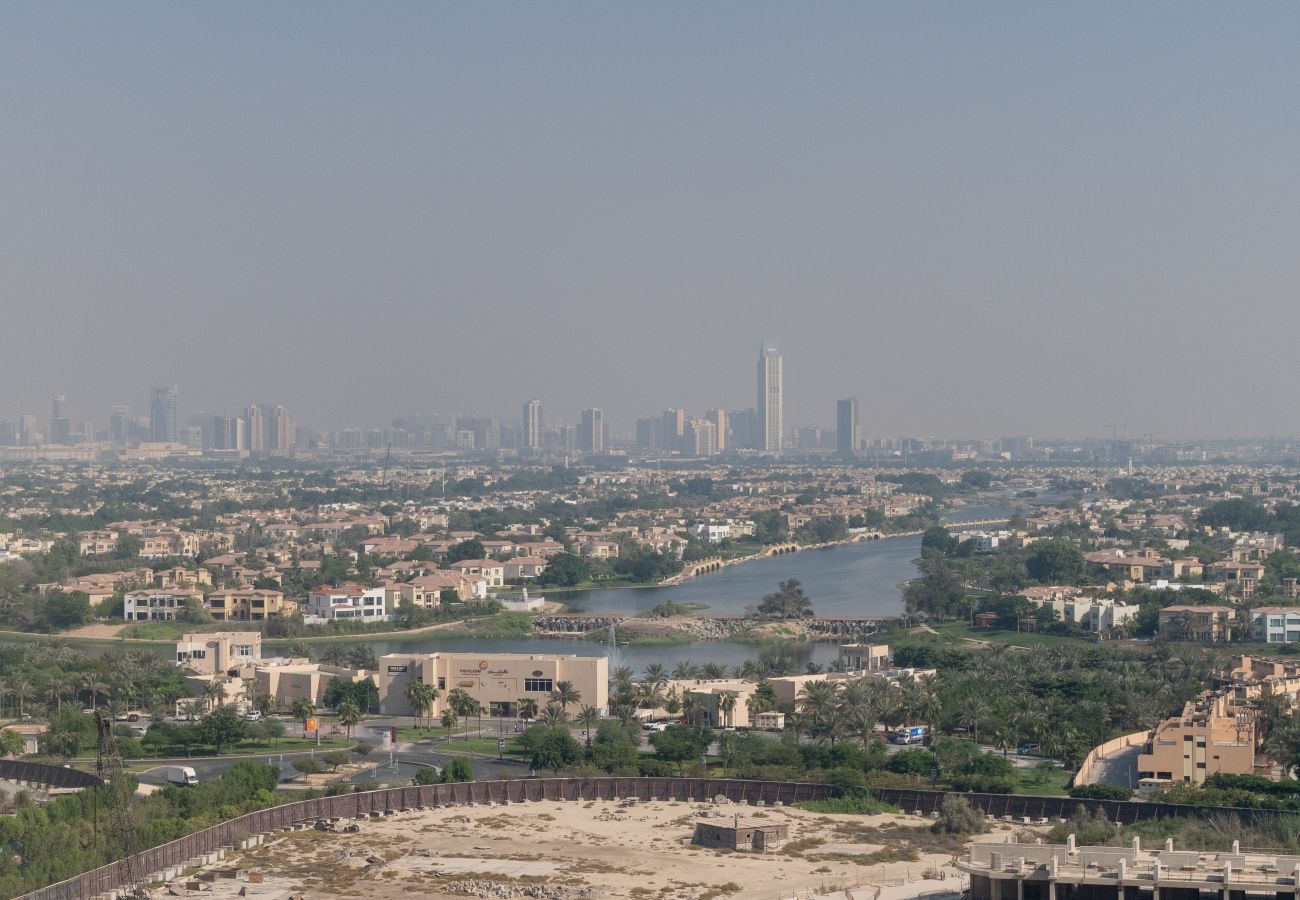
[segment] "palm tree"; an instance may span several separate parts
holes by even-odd
[[[570,681],[561,680],[554,683],[554,688],[551,693],[551,700],[559,703],[563,708],[567,715],[567,708],[569,705],[579,703],[581,699],[581,693],[573,685]]]
[[[465,720],[472,714],[471,709],[471,704],[473,700],[464,689],[459,688],[455,688],[448,695],[448,703],[461,719]],[[465,731],[466,739],[469,734]]]
[[[734,725],[734,720],[733,715],[739,696],[738,692],[730,690],[719,692],[718,699],[718,707],[722,715],[724,727]]]
[[[699,699],[696,694],[687,692],[682,699],[682,713],[687,725],[691,725],[696,724],[701,707]]]
[[[254,708],[263,716],[268,716],[273,712],[276,707],[276,700],[274,695],[268,692],[259,692],[254,702]]]
[[[56,676],[50,679],[46,687],[45,698],[47,706],[54,706],[57,712],[61,712],[62,703],[70,694],[70,685],[66,678]]]
[[[224,685],[215,679],[206,683],[202,691],[202,697],[209,707],[214,709],[224,704],[225,696]]]
[[[447,730],[447,740],[449,744],[451,740],[452,729],[458,722],[457,713],[449,705],[442,713],[440,719],[441,723]]]
[[[702,671],[705,677],[712,680],[719,680],[726,677],[727,665],[715,662],[705,663],[702,667]]]
[[[11,689],[14,697],[18,705],[18,711],[20,718],[25,714],[25,702],[31,700],[34,695],[34,689],[31,683],[24,678],[20,677],[13,684]]]
[[[644,671],[644,678],[645,682],[653,684],[661,684],[665,683],[667,679],[664,666],[658,663],[652,663],[647,665]]]
[[[672,679],[681,681],[692,680],[699,678],[699,667],[692,662],[683,660],[677,663],[672,672]]]
[[[290,710],[295,720],[303,722],[303,736],[306,737],[308,720],[311,719],[315,712],[315,704],[310,700],[306,698],[299,698],[294,700]]]
[[[975,744],[979,744],[979,726],[982,720],[988,715],[989,707],[982,695],[976,694],[969,697],[965,702],[959,718],[959,724],[971,730]]]
[[[557,702],[553,701],[547,703],[546,707],[541,711],[538,717],[538,721],[542,724],[549,727],[563,724],[568,721],[568,716],[562,705]]]
[[[631,685],[634,675],[632,668],[624,665],[616,667],[611,673],[610,678],[611,683],[617,690]]]
[[[82,689],[89,694],[91,702],[92,710],[97,709],[98,697],[108,694],[108,687],[93,674],[86,674],[82,679]]]
[[[799,710],[809,722],[814,736],[819,732],[837,703],[836,686],[828,681],[808,682],[798,693]]]
[[[191,699],[180,702],[179,707],[182,716],[188,721],[194,721],[202,718],[205,711],[205,707],[203,701],[199,699]]]
[[[536,718],[539,710],[537,701],[531,697],[520,698],[517,702],[517,713],[519,718],[526,722]]]
[[[359,705],[353,698],[346,698],[339,704],[338,713],[339,722],[345,726],[347,730],[347,736],[350,740],[351,734],[351,728],[362,720],[362,713]]]
[[[438,689],[432,685],[419,681],[411,681],[404,690],[404,695],[412,710],[413,723],[417,728],[420,719],[426,716],[440,695]]]
[[[575,723],[583,727],[586,746],[590,748],[591,744],[590,727],[600,720],[600,713],[594,706],[588,705],[584,705],[579,711],[574,719]]]
[[[641,685],[637,698],[639,707],[653,711],[661,707],[664,701],[661,685],[648,682]]]

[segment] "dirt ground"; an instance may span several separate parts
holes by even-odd
[[[570,900],[621,898],[665,900],[709,900],[728,897],[786,900],[816,896],[863,900],[959,889],[958,873],[948,865],[961,848],[960,840],[930,834],[927,820],[906,816],[825,815],[786,808],[657,801],[544,802],[501,806],[477,806],[418,811],[360,822],[356,834],[311,829],[272,836],[261,847],[229,856],[216,867],[261,874],[260,884],[240,874],[193,891],[176,882],[164,894],[230,900],[240,897],[271,900],[360,897],[388,900],[411,897],[537,897]],[[711,850],[689,844],[697,818],[731,819],[735,814],[790,823],[791,839],[783,848],[768,852]]]
[[[127,627],[125,623],[118,624],[96,623],[82,626],[64,633],[64,637],[105,639],[114,638]]]

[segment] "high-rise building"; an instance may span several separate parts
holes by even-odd
[[[153,442],[177,443],[180,437],[178,413],[178,388],[174,385],[169,387],[154,387],[151,392],[150,417],[150,437]]]
[[[858,419],[858,406],[856,398],[847,398],[837,401],[837,449],[840,454],[847,457],[856,454],[859,448]]]
[[[127,443],[129,428],[129,407],[125,405],[114,405],[112,409],[110,419],[110,436],[115,445],[121,446]]]
[[[582,411],[577,438],[578,450],[591,453],[603,453],[605,449],[603,415],[602,410],[598,408],[589,408]]]
[[[267,450],[276,453],[283,454],[288,452],[293,439],[293,430],[286,407],[278,405],[272,409],[268,422],[266,445]]]
[[[749,408],[742,410],[733,410],[728,413],[728,422],[730,434],[728,442],[728,446],[733,449],[759,449],[758,418],[755,409]]]
[[[71,423],[67,415],[65,394],[53,394],[51,406],[51,421],[48,439],[48,443],[61,444],[71,444]]]
[[[691,418],[685,425],[685,443],[683,452],[688,455],[698,457],[705,457],[715,455],[718,449],[716,427],[713,422],[706,419]]]
[[[245,414],[245,434],[246,444],[244,448],[255,453],[265,452],[266,446],[266,436],[263,412],[260,406],[255,404],[247,407]]]
[[[523,406],[522,429],[522,445],[523,449],[538,450],[543,447],[542,402],[537,399],[531,399]]]
[[[723,452],[729,448],[728,435],[728,413],[724,410],[720,408],[709,410],[705,418],[714,424],[716,439],[716,452]]]
[[[26,414],[21,416],[19,421],[20,443],[27,445],[35,444],[38,439],[38,435],[36,423],[36,416],[31,414]]]
[[[0,446],[13,446],[20,443],[20,425],[18,421],[11,420],[0,421]]]
[[[669,408],[663,412],[662,417],[661,436],[662,448],[670,452],[680,452],[684,450],[685,424],[685,413],[683,409],[677,408]]]
[[[644,450],[662,449],[662,420],[658,418],[643,418],[636,421],[635,442],[636,448]]]
[[[761,348],[757,368],[757,392],[760,439],[759,449],[773,453],[782,452],[783,433],[783,382],[782,357],[774,344],[764,343]]]

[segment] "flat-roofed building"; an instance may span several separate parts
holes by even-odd
[[[261,633],[256,631],[239,631],[235,632],[186,633],[176,643],[176,664],[198,675],[212,675],[226,673],[233,669],[261,662]]]
[[[181,588],[177,589],[151,589],[131,591],[124,595],[124,619],[129,622],[150,621],[174,621],[179,611],[185,609],[191,600],[201,605],[203,601],[203,593],[196,589]]]
[[[603,711],[608,705],[608,662],[607,657],[547,654],[395,653],[380,657],[376,678],[379,689],[381,715],[411,715],[412,711],[405,695],[406,686],[415,680],[437,687],[441,695],[430,712],[436,716],[446,708],[451,691],[461,689],[479,701],[490,715],[517,716],[519,699],[530,698],[544,708],[557,682],[568,681],[580,695],[579,706],[591,705]]]
[[[337,619],[360,619],[368,621],[383,621],[387,620],[386,592],[382,586],[372,588],[351,582],[346,582],[336,587],[323,586],[310,591],[306,614],[326,620]]]
[[[268,589],[252,588],[214,590],[208,594],[206,605],[209,612],[216,621],[262,621],[287,615],[297,608],[295,603],[286,600],[282,592]]]

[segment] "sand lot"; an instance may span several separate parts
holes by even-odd
[[[240,897],[284,900],[297,893],[309,898],[516,897],[694,900],[729,897],[775,900],[819,896],[850,898],[899,897],[958,887],[957,874],[948,865],[961,842],[929,833],[927,821],[907,816],[826,815],[785,808],[656,801],[621,804],[615,801],[567,802],[550,801],[504,806],[477,806],[418,811],[361,822],[357,834],[307,830],[271,836],[261,848],[228,856],[219,866],[261,874],[261,884],[242,877],[219,880],[193,895],[222,900]],[[730,819],[736,814],[790,823],[790,842],[774,852],[718,851],[689,844],[697,816]],[[192,892],[175,883],[170,893],[183,896]]]

